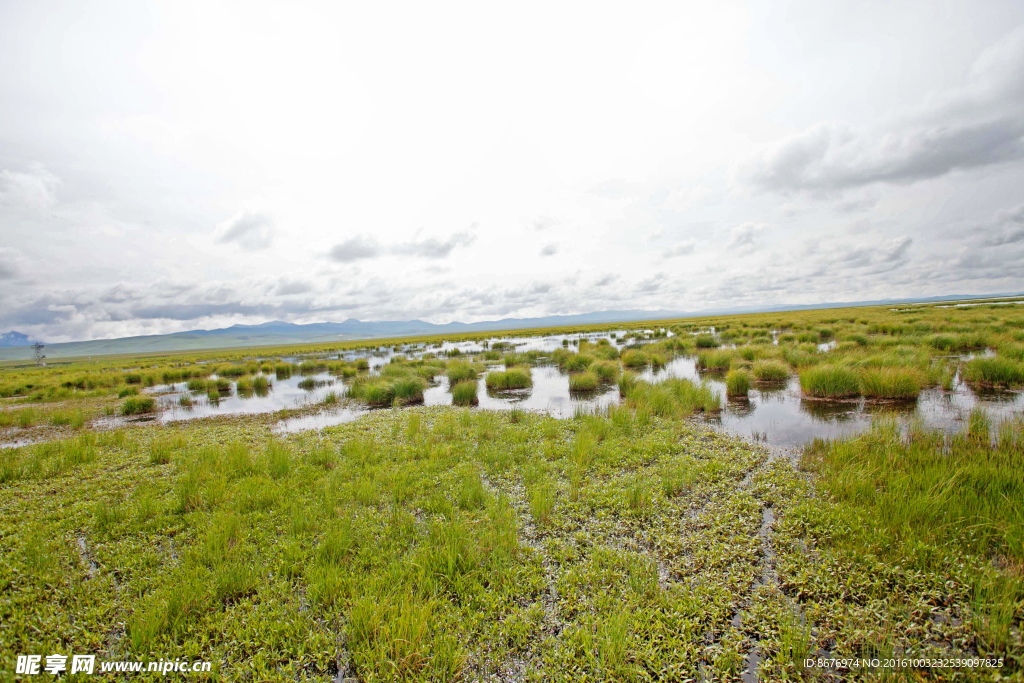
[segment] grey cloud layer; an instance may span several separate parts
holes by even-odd
[[[993,223],[980,229],[984,236],[983,243],[988,246],[999,246],[1013,244],[1024,243],[1024,203],[1013,209],[1001,212],[996,217]]]
[[[786,194],[803,193],[827,195],[876,183],[906,184],[942,176],[956,170],[967,170],[1024,158],[1024,58],[1024,27],[1019,27],[979,57],[972,70],[971,81],[963,88],[945,93],[908,122],[898,123],[888,132],[860,131],[841,123],[821,123],[777,143],[740,166],[738,175],[743,181],[761,190]]]
[[[273,220],[262,211],[242,210],[216,227],[214,235],[215,243],[235,243],[243,248],[251,250],[261,249],[269,246],[272,240],[273,232]]]
[[[374,258],[388,254],[429,259],[446,259],[456,248],[470,246],[475,240],[475,235],[467,231],[454,233],[448,240],[441,241],[435,238],[410,241],[389,246],[383,246],[375,240],[362,236],[356,236],[335,245],[328,251],[328,257],[335,262],[347,263]]]

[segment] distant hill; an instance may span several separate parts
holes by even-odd
[[[396,337],[462,333],[647,320],[677,317],[682,314],[669,311],[603,311],[585,314],[536,318],[512,319],[474,323],[455,322],[441,325],[418,320],[402,321],[364,321],[349,319],[339,323],[331,322],[300,324],[276,321],[255,325],[236,325],[222,329],[185,331],[178,333],[50,344],[46,344],[45,353],[49,358],[257,346],[266,346]],[[29,349],[0,349],[0,359],[27,359],[32,355]]]
[[[364,321],[349,319],[342,322],[329,322],[302,324],[274,321],[256,325],[238,325],[214,330],[193,330],[169,334],[47,344],[44,352],[49,358],[226,348],[233,347],[284,345],[366,339],[495,331],[501,332],[519,329],[613,323],[760,312],[788,311],[908,303],[924,303],[951,300],[982,299],[1016,294],[999,295],[964,295],[909,299],[894,299],[870,301],[712,309],[694,312],[628,310],[595,312],[573,315],[561,315],[533,318],[511,318],[473,323],[434,324],[420,320],[396,321]],[[14,331],[0,336],[0,359],[29,359],[32,354],[27,336]]]
[[[0,334],[0,348],[19,347],[27,347],[32,345],[33,341],[26,335],[12,330],[11,332]]]

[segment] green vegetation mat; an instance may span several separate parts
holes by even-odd
[[[736,680],[756,652],[763,679],[825,675],[802,668],[805,657],[986,655],[1005,658],[1003,669],[970,672],[983,678],[1021,673],[1021,477],[1019,465],[1024,433],[1020,421],[992,429],[978,416],[972,432],[951,441],[921,433],[906,446],[890,423],[845,444],[815,444],[805,454],[805,466],[822,476],[821,483],[764,449],[686,421],[659,418],[641,406],[565,421],[529,414],[438,408],[377,411],[355,423],[287,438],[274,437],[268,417],[206,420],[184,425],[121,429],[1,453],[0,649],[5,653],[85,652],[107,659],[185,658],[213,660],[215,677],[254,680],[329,680],[341,674],[360,680]],[[952,680],[963,672],[936,668],[928,680]],[[8,678],[15,663],[10,655],[0,665]],[[1000,472],[987,491],[974,490]]]

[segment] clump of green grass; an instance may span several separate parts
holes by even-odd
[[[612,360],[604,360],[595,362],[591,365],[590,370],[597,376],[600,381],[609,383],[617,380],[620,374],[620,364]]]
[[[697,358],[697,366],[702,369],[714,371],[725,371],[729,369],[736,354],[732,349],[720,349],[718,350],[707,350],[699,352]]]
[[[281,380],[290,378],[292,373],[292,365],[284,363],[274,365],[274,371],[277,379]]]
[[[802,390],[808,395],[818,398],[845,398],[857,396],[861,394],[860,378],[854,370],[842,366],[830,365],[809,368],[801,371],[799,377]]]
[[[743,369],[736,369],[728,372],[726,376],[726,383],[727,395],[731,397],[747,397],[751,384],[751,376],[749,372]]]
[[[451,389],[454,404],[461,406],[477,405],[478,401],[477,393],[478,389],[478,382],[475,380],[464,380],[455,384]]]
[[[154,465],[162,465],[171,462],[171,445],[165,441],[155,440],[150,445],[149,462]]]
[[[233,388],[233,383],[225,378],[219,378],[215,380],[209,380],[206,385],[208,393],[211,389],[211,388],[216,390],[221,395],[230,395]]]
[[[357,379],[348,387],[347,392],[350,397],[360,400],[374,407],[381,407],[393,405],[408,405],[422,402],[427,383],[424,379],[414,372],[408,374],[395,376],[365,377]]]
[[[269,392],[272,384],[266,375],[257,375],[252,380],[252,388],[255,393],[260,396],[266,396]]]
[[[253,393],[253,385],[251,381],[248,377],[240,377],[235,384],[235,391],[240,396],[251,396]]]
[[[697,412],[712,412],[721,409],[721,398],[712,388],[705,384],[697,384],[687,379],[669,378],[655,385],[644,381],[636,381],[626,387],[625,396],[627,404],[639,414],[678,418],[687,416]]]
[[[783,362],[767,359],[755,361],[752,367],[752,371],[755,378],[760,381],[770,382],[783,381],[789,377],[789,369]]]
[[[478,373],[476,369],[468,363],[460,361],[453,361],[448,364],[445,374],[448,378],[451,385],[453,386],[458,382],[477,378]]]
[[[626,370],[620,377],[618,381],[619,392],[621,397],[627,396],[630,390],[640,381],[637,374]]]
[[[1024,365],[1009,359],[997,357],[995,358],[975,358],[965,364],[963,374],[965,379],[970,382],[988,385],[1012,387],[1024,384]]]
[[[555,490],[553,485],[548,482],[542,482],[533,488],[530,494],[530,510],[533,517],[539,525],[545,525],[550,521],[555,505]]]
[[[921,389],[921,383],[917,372],[910,368],[888,367],[886,368],[869,369],[861,372],[860,381],[863,394],[868,397],[890,399],[909,399],[917,397]]]
[[[640,350],[634,349],[625,350],[621,355],[621,362],[624,367],[633,369],[646,367],[650,364],[650,360],[647,354]]]
[[[530,371],[527,369],[515,367],[504,371],[493,371],[487,374],[485,379],[485,383],[488,389],[496,391],[513,390],[527,388],[532,386],[532,379]]]
[[[695,336],[695,346],[699,349],[712,349],[716,348],[720,345],[713,335],[704,333],[706,334],[701,334]]]
[[[138,387],[130,386],[123,389],[118,392],[118,398],[125,398],[131,396],[137,396],[139,393]]]
[[[423,393],[426,388],[426,381],[417,376],[410,376],[406,377],[398,378],[392,383],[392,388],[396,402],[402,405],[406,405],[414,403],[419,403],[423,401]]]
[[[123,403],[120,410],[121,414],[127,416],[151,413],[155,412],[156,408],[156,401],[151,397],[129,397]]]
[[[74,429],[79,429],[83,427],[85,422],[84,412],[80,409],[68,410],[61,410],[53,412],[50,417],[50,421],[53,426],[68,426]]]
[[[570,392],[590,392],[596,390],[600,384],[600,380],[598,376],[595,372],[588,371],[571,375],[569,376],[569,388]]]
[[[205,380],[200,378],[190,379],[187,383],[187,389],[191,391],[205,391],[207,387],[207,384]]]
[[[578,353],[576,354],[569,354],[564,357],[560,365],[563,370],[570,373],[576,373],[585,371],[594,361],[593,357],[587,354]]]

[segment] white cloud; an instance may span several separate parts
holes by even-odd
[[[666,259],[673,258],[680,256],[694,254],[696,244],[694,240],[690,240],[678,243],[666,249],[662,253],[662,257]]]
[[[155,23],[146,7],[95,0],[74,13],[36,3],[0,4],[0,61],[32,67],[0,72],[0,290],[0,332],[13,328],[47,339],[153,333],[274,319],[308,322],[341,318],[467,320],[626,308],[698,309],[745,301],[761,304],[1024,289],[1019,214],[1023,186],[1024,18],[1016,4],[947,0],[941,13],[881,0],[844,0],[778,13],[763,6],[654,2],[624,12],[572,2],[506,16],[489,6],[470,14],[453,7],[403,4],[400,13],[368,3],[355,12],[325,2],[283,12],[256,0],[243,17],[221,2],[167,4]],[[239,259],[212,245],[247,250]]]
[[[0,171],[0,206],[6,206],[18,209],[24,209],[40,212],[50,209],[56,201],[56,192],[61,181],[40,164],[34,162],[24,171],[5,169]]]
[[[1001,246],[1011,244],[1024,243],[1024,203],[1012,209],[999,212],[991,223],[978,229],[984,234],[983,243],[987,246]]]
[[[25,270],[25,261],[24,257],[18,250],[4,247],[0,247],[0,280],[9,280],[19,276]]]
[[[247,250],[256,250],[268,248],[273,240],[274,224],[269,215],[262,211],[256,210],[241,210],[228,219],[217,225],[214,234],[214,241],[221,244],[234,243]]]
[[[981,54],[975,62],[969,83],[941,94],[924,109],[915,113],[908,121],[891,123],[888,130],[871,130],[831,121],[821,122],[776,143],[759,152],[737,168],[738,178],[756,188],[783,194],[807,193],[825,196],[878,183],[908,184],[1024,158],[1024,49],[1024,26],[1019,26]]]
[[[727,250],[749,250],[755,247],[760,236],[767,228],[766,225],[749,222],[734,227],[730,232],[730,237],[726,247]]]

